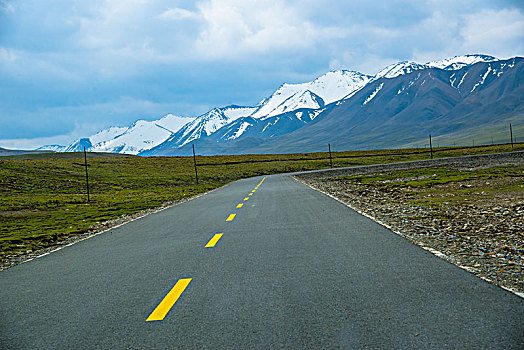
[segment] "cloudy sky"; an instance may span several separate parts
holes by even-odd
[[[386,65],[403,60],[413,60],[421,63],[468,53],[482,53],[504,58],[524,55],[524,0],[510,0],[363,0],[288,0],[284,1],[218,0],[189,1],[177,0],[0,0],[0,147],[17,148],[32,148],[45,144],[66,144],[79,137],[86,136],[111,125],[128,125],[138,119],[155,120],[168,113],[195,117],[213,107],[231,104],[254,105],[274,91],[283,82],[297,83],[311,80],[331,69],[350,69],[373,75]]]

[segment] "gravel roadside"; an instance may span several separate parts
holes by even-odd
[[[416,244],[488,281],[510,290],[524,298],[524,192],[521,185],[523,177],[488,180],[475,180],[437,185],[430,189],[392,188],[379,188],[344,179],[342,177],[357,175],[382,174],[401,170],[442,167],[460,170],[469,170],[511,165],[516,166],[524,165],[524,152],[462,157],[339,169],[296,174],[295,178],[313,188],[325,193],[346,204],[357,211],[369,217]],[[443,193],[454,193],[460,191],[468,193],[468,197],[458,205],[445,202],[438,206],[414,205],[414,200],[442,196]],[[516,191],[483,191],[487,188],[507,188],[516,185],[520,189]]]

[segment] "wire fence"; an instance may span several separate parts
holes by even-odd
[[[355,152],[359,151],[316,152],[309,152],[320,155],[313,157],[300,157],[286,158],[264,159],[255,159],[235,161],[230,161],[218,163],[199,163],[195,163],[197,167],[210,166],[218,166],[233,165],[253,163],[289,162],[298,161],[316,161],[338,159],[365,158],[391,156],[397,155],[400,156],[404,156],[430,154],[436,154],[444,152],[448,152],[464,150],[470,150],[486,148],[497,146],[511,145],[511,143],[501,143],[497,144],[482,145],[470,146],[444,147],[431,148],[431,147],[415,149],[407,149],[403,148],[376,150],[378,153],[362,153],[350,155],[340,153]],[[373,152],[371,151],[361,151],[364,152]]]

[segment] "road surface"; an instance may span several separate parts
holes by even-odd
[[[275,349],[281,348],[294,349],[524,349],[524,299],[486,282],[420,248],[340,203],[286,176],[276,175],[241,180],[193,200],[132,222],[45,256],[0,272],[0,348],[5,349]]]

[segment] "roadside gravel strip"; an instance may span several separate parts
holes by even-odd
[[[483,279],[509,290],[524,298],[524,193],[521,189],[516,192],[485,193],[481,190],[496,180],[471,181],[438,185],[439,192],[460,191],[464,188],[471,191],[471,197],[459,205],[443,205],[438,208],[421,205],[413,205],[413,198],[429,197],[433,195],[430,189],[417,192],[409,188],[383,190],[341,178],[346,176],[380,174],[396,171],[413,169],[442,167],[464,170],[488,168],[499,166],[524,164],[524,152],[483,155],[347,168],[343,168],[295,174],[297,180],[336,199],[434,254],[474,274]],[[500,180],[498,185],[514,185],[523,178]],[[440,219],[438,216],[454,218],[451,220]]]

